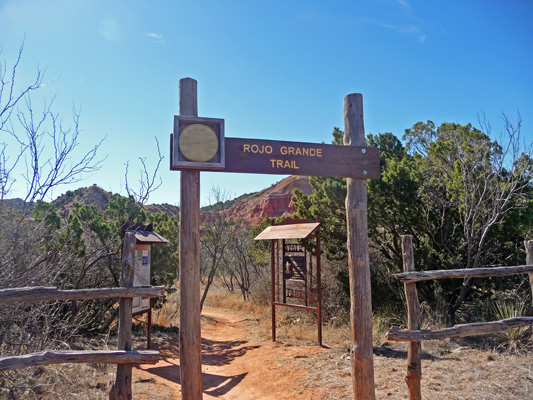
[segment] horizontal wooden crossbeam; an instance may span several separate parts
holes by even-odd
[[[318,310],[318,308],[317,307],[313,307],[301,305],[286,303],[274,302],[273,305],[277,306],[281,306],[294,308],[304,310],[317,312]]]
[[[404,283],[430,280],[454,278],[488,277],[507,276],[516,274],[533,273],[533,265],[523,265],[521,266],[497,267],[464,269],[446,270],[440,270],[416,272],[412,272],[393,274],[390,275]]]
[[[145,297],[160,297],[164,296],[164,286],[146,286],[148,287],[114,288],[82,289],[74,290],[63,290],[53,287],[30,287],[6,289],[0,289],[0,304],[7,304],[19,302],[53,301],[64,300],[88,300],[100,298],[122,298]]]
[[[533,325],[533,317],[518,317],[497,321],[458,325],[448,328],[436,330],[404,330],[394,326],[386,335],[387,339],[391,341],[411,341],[434,340],[441,340],[454,337],[460,337],[484,335],[489,334],[502,333],[514,328]]]
[[[105,350],[89,351],[85,350],[75,351],[65,351],[45,350],[45,351],[14,357],[0,358],[0,371],[23,368],[32,366],[67,363],[91,363],[114,364],[156,364],[159,360],[159,351],[145,350],[134,351],[114,350]]]

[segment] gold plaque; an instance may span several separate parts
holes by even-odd
[[[185,158],[191,161],[200,162],[206,162],[211,160],[217,153],[219,146],[217,135],[215,133],[210,127],[202,124],[192,124],[185,127],[179,136],[179,149]]]

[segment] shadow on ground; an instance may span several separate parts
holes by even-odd
[[[255,345],[247,345],[249,342],[242,340],[219,341],[202,338],[202,365],[207,366],[222,366],[230,363],[237,358],[242,357],[249,351],[259,348],[261,346]],[[179,343],[178,338],[167,341],[161,341],[153,340],[152,349],[160,351],[161,357],[168,365],[156,366],[141,369],[145,371],[175,383],[181,385],[180,376],[180,367],[178,363],[179,357]],[[217,397],[221,396],[227,393],[244,379],[248,372],[240,374],[228,376],[218,375],[210,373],[202,373],[203,389],[204,393]]]
[[[389,347],[385,346],[381,346],[379,347],[374,347],[373,353],[377,356],[382,356],[387,358],[402,359],[407,359],[408,353],[407,351],[393,349]],[[458,361],[460,359],[456,358],[447,357],[445,358],[437,357],[431,354],[422,351],[421,356],[421,360],[429,360],[433,361],[438,360],[444,360],[442,359]]]
[[[202,373],[203,392],[215,397],[223,396],[240,383],[245,377],[247,373],[230,376],[226,376],[207,373]],[[151,368],[143,368],[143,370],[159,377],[181,385],[180,374],[180,365],[171,362],[171,365],[150,367]]]

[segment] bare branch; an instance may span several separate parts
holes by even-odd
[[[80,157],[77,161],[73,161],[74,153],[79,146],[79,136],[80,132],[79,121],[80,113],[73,107],[73,127],[64,128],[58,115],[50,111],[54,101],[45,104],[40,118],[36,119],[31,99],[28,95],[25,99],[26,107],[26,112],[19,111],[17,115],[21,126],[25,132],[25,137],[16,136],[21,146],[26,150],[26,172],[24,176],[27,186],[25,201],[30,202],[41,201],[45,199],[49,192],[58,186],[77,182],[86,175],[98,170],[105,159],[97,160],[97,152],[105,138]]]
[[[31,92],[41,87],[45,72],[38,68],[34,81],[25,87],[16,94],[16,80],[17,70],[21,60],[24,47],[24,39],[19,49],[17,58],[14,64],[11,68],[11,75],[9,80],[6,79],[8,69],[6,61],[4,59],[0,64],[0,131],[3,131],[6,124],[11,119],[13,111],[21,99]]]
[[[155,136],[155,140],[158,154],[158,159],[152,174],[148,171],[148,167],[146,163],[146,158],[138,157],[141,165],[138,191],[133,190],[129,184],[128,179],[129,162],[126,163],[125,168],[125,179],[126,191],[128,195],[134,198],[136,202],[143,206],[147,203],[150,195],[162,185],[162,181],[161,177],[158,179],[158,173],[161,163],[164,158],[161,153],[158,139]]]

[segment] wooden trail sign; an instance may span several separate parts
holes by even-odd
[[[223,119],[188,118],[182,122],[183,117],[175,116],[174,133],[171,138],[171,170],[187,170],[191,169],[224,172],[291,175],[340,177],[366,179],[380,179],[379,149],[373,147],[328,145],[311,143],[223,137]],[[198,137],[192,137],[190,128],[194,127]],[[189,160],[186,154],[191,155]]]
[[[197,81],[190,78],[180,79],[180,115],[174,117],[174,130],[170,140],[170,170],[181,170],[180,206],[180,375],[182,386],[182,398],[188,400],[201,400],[202,396],[200,315],[200,258],[199,253],[200,217],[200,171],[316,176],[347,177],[347,196],[346,203],[351,302],[352,345],[351,347],[354,400],[375,400],[372,343],[372,323],[367,222],[367,194],[366,179],[380,179],[379,151],[375,148],[364,147],[364,132],[361,94],[346,95],[344,112],[345,126],[344,146],[295,142],[236,138],[224,138],[224,119],[198,118],[197,101]]]
[[[296,142],[233,138],[226,138],[226,161],[225,172],[291,175],[349,177],[355,178],[372,179],[379,179],[379,150],[376,148],[319,144]]]

